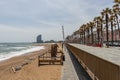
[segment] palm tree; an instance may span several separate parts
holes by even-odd
[[[89,23],[89,24],[91,32],[91,37],[92,45],[94,43],[94,39],[93,32],[94,23],[92,22]]]
[[[103,20],[101,19],[104,19],[100,16],[97,17],[98,21],[98,28],[97,26],[98,30],[98,34],[99,38],[98,36],[99,42],[101,45],[102,47],[103,41],[102,37],[103,39]]]
[[[80,28],[82,38],[81,36],[81,39],[83,44],[85,44],[85,35],[84,26],[83,24]]]
[[[114,28],[115,37],[115,41],[117,41],[116,32],[116,23],[113,24],[113,25],[115,29]]]
[[[99,16],[98,18],[99,22],[100,34],[101,32],[100,36],[101,34],[100,40],[101,38],[101,47],[103,44],[103,20],[102,16]]]
[[[108,27],[109,19],[109,14],[111,13],[111,9],[107,8],[104,10],[103,10],[102,14],[103,12],[103,19],[105,16],[105,22],[106,26],[105,24],[106,30],[106,37],[107,43],[108,45],[109,38],[109,34],[108,30],[109,26]]]
[[[82,40],[83,37],[82,36],[82,29],[80,27],[79,31],[80,37],[80,43],[84,42]]]
[[[100,42],[100,24],[99,20],[100,22],[99,17],[95,17],[94,20],[96,24],[97,34],[98,45]]]
[[[90,29],[89,23],[87,23],[85,28],[86,28],[87,33],[86,38],[87,36],[87,42],[89,45],[90,41],[90,34],[89,27]]]
[[[72,34],[75,36],[74,41],[76,43],[78,43],[79,37],[78,39],[79,31],[79,30],[76,31]]]
[[[112,39],[111,40],[113,46],[113,40],[114,42],[113,37],[114,33],[113,35],[114,31],[113,33],[113,25],[114,17],[115,16],[111,15],[109,20],[111,24],[111,35]]]
[[[85,29],[86,25],[84,23],[82,26],[83,31],[83,35],[84,39],[82,40],[84,40],[84,44],[86,44],[85,33]]]
[[[115,15],[116,21],[118,28],[119,36],[120,38],[120,29],[119,22],[118,15],[120,15],[120,11],[119,4],[115,4],[113,7],[113,11]]]

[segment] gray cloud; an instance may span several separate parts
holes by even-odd
[[[1,34],[0,35],[1,39],[0,42],[17,42],[15,41],[22,42],[30,42],[35,41],[35,37],[39,34],[42,34],[44,40],[49,40],[53,39],[57,40],[61,40],[62,38],[61,26],[64,25],[65,29],[65,34],[67,35],[72,34],[74,30],[78,29],[80,25],[87,22],[91,20],[96,16],[100,15],[101,10],[107,7],[111,7],[113,4],[113,0],[101,0],[103,1],[95,0],[0,0],[0,30]],[[10,35],[13,38],[9,39]]]

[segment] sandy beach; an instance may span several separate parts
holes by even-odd
[[[37,46],[43,46],[46,48],[39,51],[34,52],[27,54],[22,55],[20,56],[14,57],[4,61],[0,62],[0,80],[61,80],[61,67],[63,66],[59,65],[46,65],[38,66],[38,58],[37,60],[38,55],[42,54],[49,50],[50,48],[50,44],[34,44]],[[13,67],[18,67],[18,68],[20,67],[21,69],[15,72],[14,71],[12,68]]]

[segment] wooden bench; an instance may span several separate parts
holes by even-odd
[[[38,66],[42,65],[46,65],[49,64],[47,65],[54,64],[59,64],[63,65],[63,54],[60,55],[55,57],[51,57],[50,55],[47,55],[47,53],[39,56],[38,57]]]

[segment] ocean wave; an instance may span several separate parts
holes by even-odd
[[[23,50],[19,51],[11,52],[6,54],[4,53],[0,53],[0,61],[2,61],[13,57],[18,56],[29,53],[36,51],[38,51],[45,48],[43,47],[45,46],[38,46],[40,47],[36,46],[38,47],[31,47],[28,49]]]
[[[6,45],[2,44],[4,45],[0,44],[0,47],[6,47],[8,45]]]
[[[26,49],[26,47],[9,47],[6,49],[12,49],[19,50]]]

